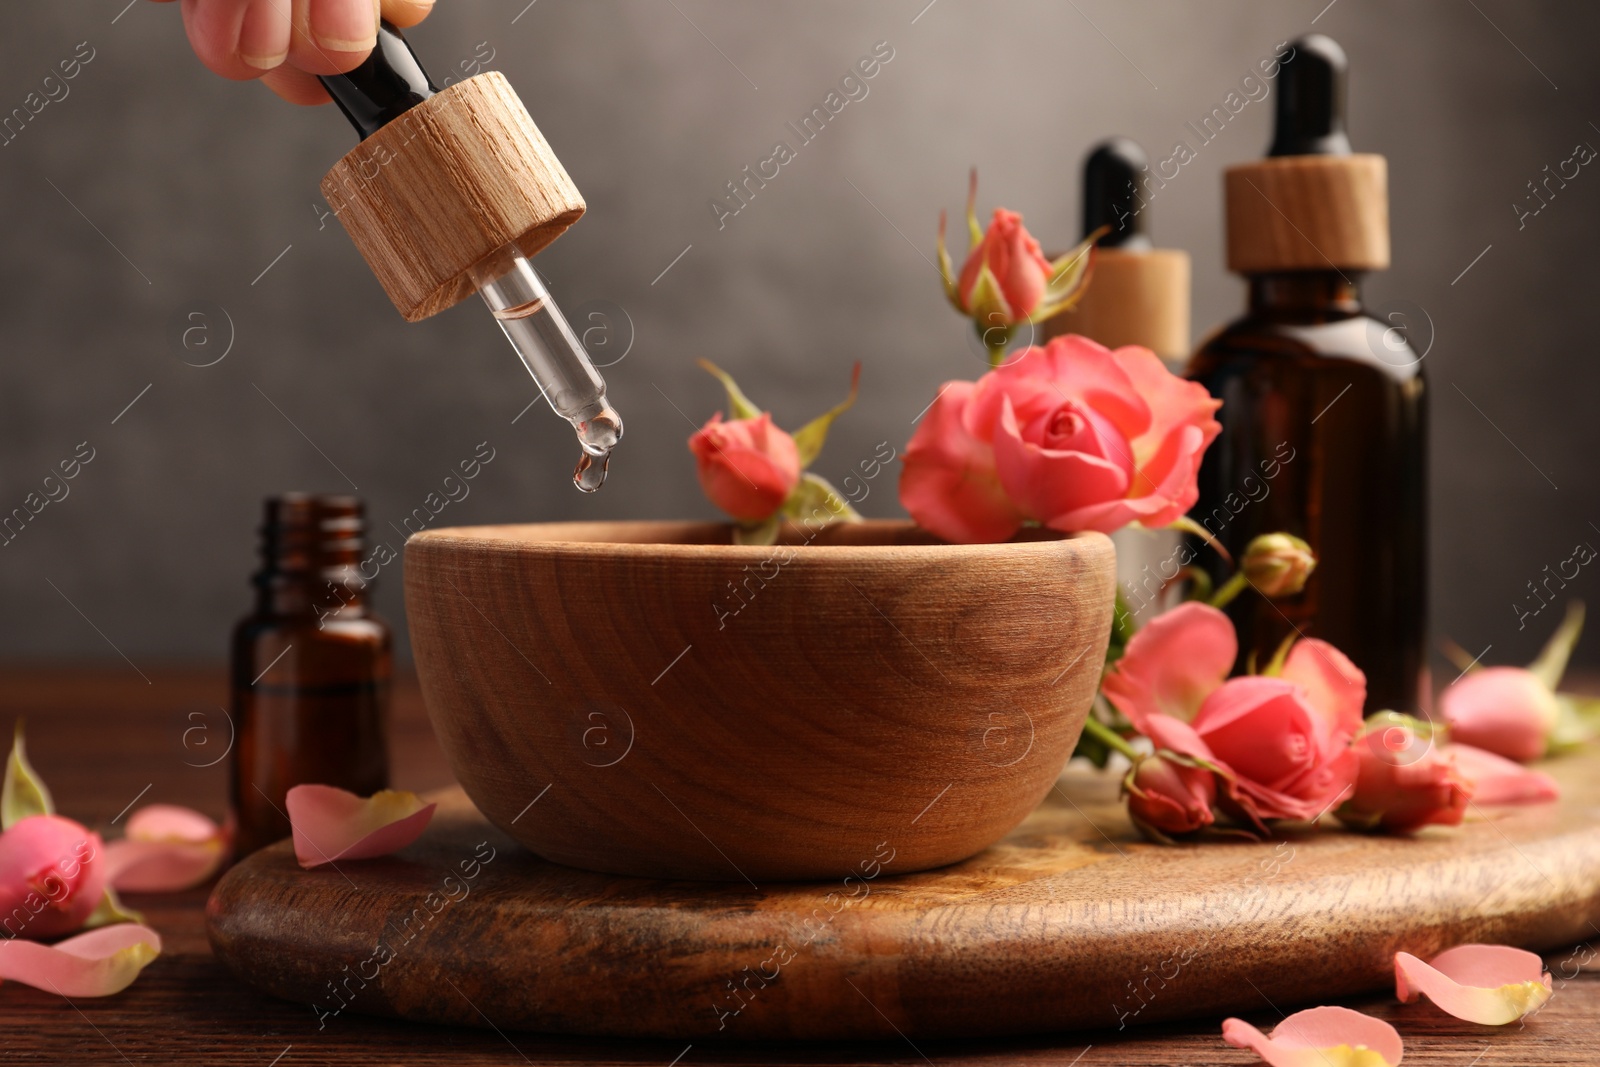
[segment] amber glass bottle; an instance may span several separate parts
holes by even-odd
[[[387,624],[369,612],[370,583],[361,573],[364,524],[362,502],[352,497],[293,494],[267,499],[261,534],[261,567],[252,579],[257,591],[255,610],[236,625],[232,642],[233,715],[236,733],[232,765],[231,806],[239,857],[290,834],[284,795],[296,784],[322,783],[367,795],[387,786],[386,718],[391,668],[391,635]]]
[[[1205,341],[1187,372],[1222,400],[1223,433],[1207,453],[1200,472],[1200,502],[1192,514],[1237,557],[1255,535],[1282,530],[1304,538],[1318,555],[1318,565],[1302,594],[1273,601],[1249,591],[1228,606],[1240,635],[1241,655],[1265,664],[1285,637],[1297,632],[1330,641],[1367,674],[1369,708],[1417,712],[1426,707],[1426,393],[1420,361],[1394,330],[1362,314],[1356,280],[1328,270],[1261,274],[1250,278],[1250,312]]]
[[[1295,42],[1294,55],[1283,64],[1275,135],[1269,158],[1231,168],[1226,176],[1229,266],[1249,282],[1249,312],[1202,342],[1187,371],[1224,402],[1217,416],[1224,429],[1201,463],[1199,504],[1190,514],[1238,558],[1253,537],[1281,530],[1306,539],[1319,561],[1302,593],[1275,601],[1249,590],[1227,607],[1240,635],[1240,665],[1267,662],[1285,638],[1295,634],[1328,640],[1347,655],[1368,677],[1368,711],[1387,709],[1416,713],[1427,711],[1426,392],[1420,357],[1408,342],[1406,319],[1381,322],[1364,314],[1358,286],[1362,272],[1388,266],[1386,167],[1382,156],[1352,154],[1343,126],[1345,54],[1327,37],[1312,35]],[[1197,558],[1215,561],[1217,579],[1228,568],[1203,548]]]

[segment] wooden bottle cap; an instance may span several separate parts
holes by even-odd
[[[1228,269],[1243,274],[1298,270],[1386,270],[1390,257],[1385,158],[1374,154],[1278,156],[1234,166],[1225,171]]]
[[[512,241],[530,258],[553,241],[585,212],[584,200],[503,75],[492,70],[450,86],[389,122],[334,165],[321,182],[321,191],[404,319],[415,322],[444,310],[476,291],[471,269]]]
[[[1080,334],[1111,348],[1134,344],[1149,348],[1165,359],[1179,359],[1190,351],[1190,258],[1183,250],[1098,248],[1090,282],[1077,306],[1043,321],[1041,341],[1071,333]]]

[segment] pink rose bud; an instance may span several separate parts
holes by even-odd
[[[1153,828],[1160,835],[1180,835],[1196,831],[1212,824],[1214,820],[1212,808],[1216,793],[1214,773],[1202,767],[1188,765],[1158,754],[1139,761],[1125,781],[1130,816],[1143,833]]]
[[[1512,667],[1489,667],[1470,671],[1444,690],[1438,701],[1441,713],[1450,726],[1452,739],[1524,763],[1543,756],[1560,714],[1558,699],[1548,686],[1530,671]]]
[[[763,411],[759,417],[724,421],[720,411],[689,439],[689,446],[696,459],[699,480],[707,497],[727,514],[742,522],[760,522],[770,518],[781,506],[800,481],[801,465],[794,437],[773,425],[770,414]]]
[[[1361,829],[1379,829],[1392,833],[1409,833],[1427,825],[1460,825],[1474,791],[1472,782],[1459,771],[1450,748],[1441,745],[1429,725],[1399,714],[1385,713],[1372,717],[1354,744],[1359,762],[1354,794],[1336,813],[1343,823]]]
[[[43,814],[24,817],[0,834],[0,928],[5,938],[41,939],[65,934],[79,929],[103,897],[106,881],[101,838],[81,825],[63,817]]]
[[[1020,213],[997,208],[982,241],[970,252],[961,272],[957,286],[958,299],[963,311],[980,317],[980,326],[1007,326],[1026,321],[1044,297],[1053,269],[1038,243],[1025,228]],[[996,294],[977,293],[981,269],[987,265]],[[1003,307],[991,304],[994,294],[1003,301]]]
[[[1281,532],[1258,536],[1249,543],[1242,559],[1241,568],[1250,584],[1266,596],[1275,598],[1294,595],[1302,591],[1316,564],[1316,558],[1308,543],[1297,537]]]

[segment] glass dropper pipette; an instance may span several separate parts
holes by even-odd
[[[623,435],[622,419],[607,401],[605,384],[579,340],[525,255],[511,242],[472,269],[472,279],[506,337],[554,411],[574,426],[582,451],[573,481],[583,492],[595,492],[603,483],[610,453]],[[344,114],[365,140],[390,121],[438,92],[400,31],[384,20],[371,55],[352,71],[319,79]]]

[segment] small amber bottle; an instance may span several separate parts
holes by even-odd
[[[261,567],[252,579],[257,591],[255,611],[241,620],[233,632],[231,671],[236,740],[232,759],[231,812],[235,833],[235,854],[241,857],[290,834],[284,796],[293,785],[325,783],[366,796],[387,786],[386,722],[392,657],[390,627],[369,611],[370,580],[362,568],[364,523],[362,502],[352,497],[291,494],[267,499],[261,534]]]
[[[1201,463],[1199,504],[1190,513],[1237,558],[1253,537],[1278,530],[1306,539],[1319,558],[1302,593],[1274,601],[1249,590],[1227,607],[1240,635],[1240,666],[1267,663],[1284,638],[1296,635],[1326,639],[1346,654],[1367,676],[1368,711],[1391,709],[1415,714],[1427,711],[1426,392],[1421,362],[1398,315],[1385,323],[1365,315],[1358,287],[1363,271],[1387,268],[1389,257],[1385,162],[1382,156],[1353,154],[1343,127],[1345,55],[1331,39],[1313,34],[1296,42],[1293,56],[1283,64],[1275,135],[1268,159],[1231,168],[1226,175],[1229,267],[1249,280],[1249,312],[1204,340],[1186,371],[1224,403],[1217,416],[1224,429]],[[1217,559],[1202,548],[1197,559]]]

